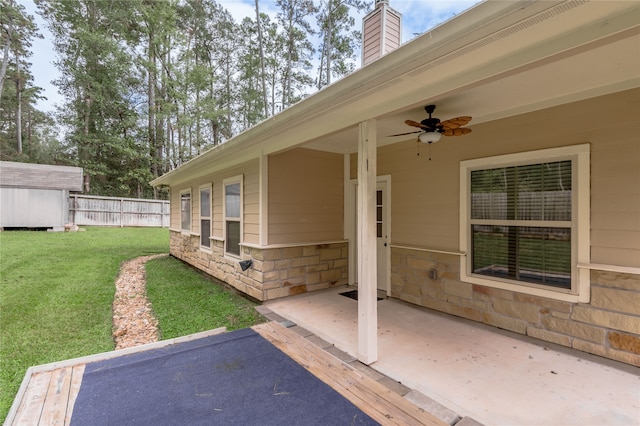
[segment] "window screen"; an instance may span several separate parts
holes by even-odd
[[[181,229],[184,231],[190,231],[191,225],[191,193],[181,193]]]
[[[570,289],[571,278],[572,165],[571,161],[552,162],[471,171],[471,213],[472,269],[473,273],[512,280]]]
[[[241,184],[238,182],[225,185],[225,236],[226,240],[225,247],[225,251],[230,254],[237,256],[240,255],[241,229]]]
[[[202,247],[210,248],[211,223],[211,188],[201,188],[200,193],[200,243]]]

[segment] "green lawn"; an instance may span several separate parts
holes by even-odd
[[[106,351],[113,350],[111,307],[115,290],[115,282],[121,262],[138,256],[169,252],[169,230],[154,228],[88,228],[86,232],[68,233],[26,232],[0,232],[0,421],[4,421],[16,393],[28,367]],[[163,339],[226,325],[230,329],[248,326],[261,320],[252,310],[253,305],[244,299],[222,291],[210,280],[173,258],[153,260],[149,266],[148,281],[154,312],[159,319]],[[213,314],[212,310],[219,310],[220,314]]]
[[[263,321],[262,317],[254,308],[255,304],[244,298],[230,291],[215,281],[175,258],[168,257],[150,260],[146,265],[147,294],[160,327],[160,338],[163,340],[225,326],[229,330],[249,327]]]

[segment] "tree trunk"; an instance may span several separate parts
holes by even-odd
[[[23,150],[22,143],[22,86],[21,82],[22,78],[20,70],[20,58],[18,53],[16,51],[16,68],[17,72],[16,87],[17,107],[16,112],[16,133],[17,153],[21,155]]]
[[[327,15],[327,35],[325,44],[326,54],[326,85],[329,85],[331,82],[331,51],[332,25],[332,21],[333,14],[331,8],[332,4],[332,0],[328,0]]]
[[[2,65],[0,69],[0,106],[1,102],[5,77],[8,64],[10,48],[13,32],[13,24],[11,20],[9,20],[7,31],[7,40],[4,48]]]
[[[265,118],[269,116],[269,112],[267,99],[266,86],[265,76],[264,53],[262,32],[262,28],[260,16],[259,11],[259,0],[255,0],[257,23],[258,35],[260,54],[261,78],[264,108]]]
[[[159,176],[158,171],[158,162],[156,150],[156,134],[155,119],[156,103],[155,96],[156,74],[156,62],[154,44],[154,33],[150,28],[149,32],[148,47],[148,61],[149,65],[148,74],[148,132],[149,150],[151,157],[151,169],[153,177],[156,178]],[[157,190],[154,186],[154,199],[157,199]]]

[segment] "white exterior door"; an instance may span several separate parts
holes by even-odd
[[[389,209],[387,181],[378,179],[377,183],[376,194],[376,218],[377,250],[377,289],[389,293],[389,264],[390,260],[389,233]]]
[[[390,176],[381,176],[377,178],[376,197],[376,232],[377,236],[376,240],[377,248],[377,288],[390,295],[390,280],[389,276],[390,262],[390,198],[389,194]],[[358,240],[356,234],[358,219],[356,212],[357,200],[357,184],[354,179],[351,186],[351,201],[353,216],[350,241],[352,242],[350,252],[350,269],[351,283],[358,283],[357,270],[357,258],[358,260],[357,246],[354,242]]]

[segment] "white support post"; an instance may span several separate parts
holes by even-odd
[[[368,120],[359,124],[358,159],[358,179],[357,202],[358,228],[358,257],[357,261],[358,269],[358,359],[365,364],[370,364],[377,361],[378,354],[377,333],[377,283],[376,208],[375,198],[376,192],[377,159],[376,144],[376,120]]]

